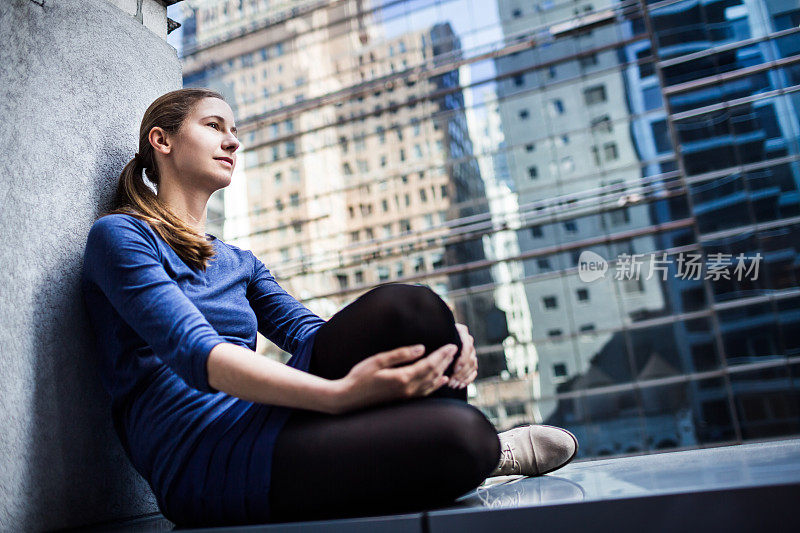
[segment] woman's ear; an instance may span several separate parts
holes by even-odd
[[[167,154],[170,153],[172,143],[170,138],[166,131],[159,127],[153,127],[148,134],[148,139],[154,150],[163,154]]]

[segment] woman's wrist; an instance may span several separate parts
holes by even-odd
[[[330,406],[329,414],[340,414],[348,410],[348,387],[345,378],[333,380],[328,380],[328,384],[324,400],[326,405]]]

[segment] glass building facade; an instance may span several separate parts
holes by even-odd
[[[447,0],[213,1],[183,1],[181,48],[185,86],[207,86],[222,91],[234,110],[243,146],[232,185],[217,199],[218,213],[208,215],[226,240],[254,250],[291,294],[325,318],[376,284],[390,282],[425,283],[438,292],[475,335],[480,363],[480,377],[470,389],[471,400],[502,430],[523,423],[546,423],[571,429],[580,439],[582,458],[738,442],[800,434],[800,7],[796,0],[532,1]]]

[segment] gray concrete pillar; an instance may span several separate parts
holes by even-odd
[[[86,236],[96,215],[107,207],[120,171],[137,150],[138,126],[146,107],[161,94],[181,87],[181,67],[174,48],[166,43],[166,3],[154,0],[1,0],[0,5],[0,41],[3,45],[0,75],[0,279],[0,531],[48,530],[134,517],[158,511],[148,486],[130,466],[111,425],[109,400],[100,383],[78,286]]]

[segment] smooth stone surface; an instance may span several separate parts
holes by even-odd
[[[321,532],[350,531],[400,532],[411,531],[442,532],[527,530],[560,531],[610,530],[616,532],[699,530],[747,531],[768,529],[772,532],[800,530],[800,517],[791,512],[800,499],[800,439],[787,440],[572,463],[554,473],[534,478],[518,476],[491,478],[481,487],[463,496],[452,506],[417,514],[312,522],[185,530],[180,531],[251,532]],[[141,524],[131,524],[134,528],[114,528],[119,532],[140,531]]]
[[[660,494],[709,491],[735,488],[800,483],[800,439],[788,440],[655,454],[632,457],[574,462],[548,475],[531,478],[516,476],[489,479],[485,485],[459,499],[454,508],[534,506],[648,496]]]

